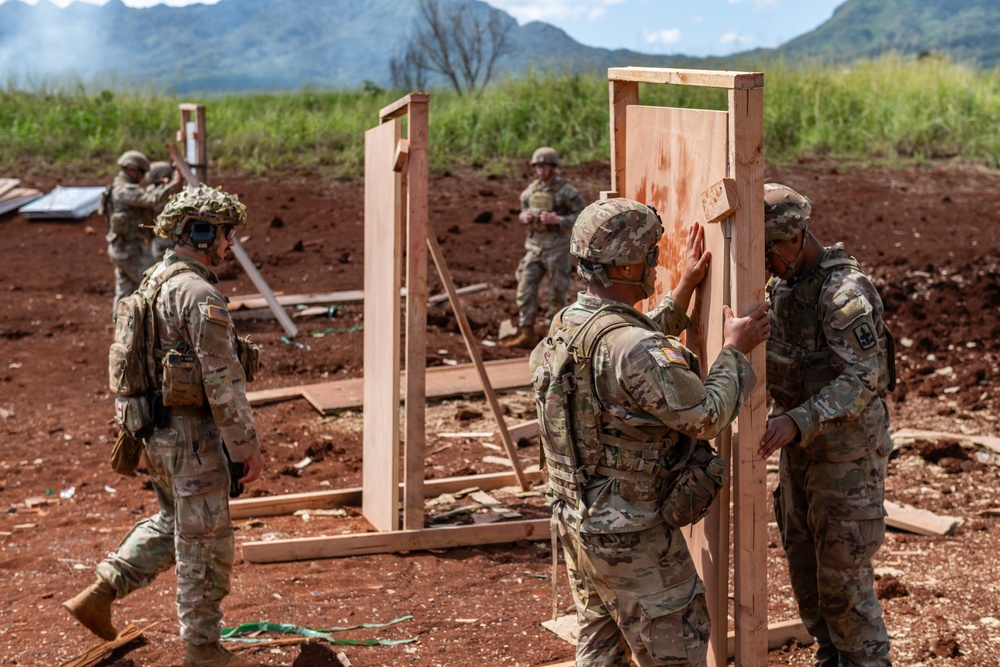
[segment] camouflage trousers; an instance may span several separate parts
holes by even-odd
[[[549,319],[566,306],[572,268],[572,264],[568,244],[564,247],[546,249],[528,247],[516,270],[517,287],[516,300],[519,311],[519,327],[531,326],[535,323],[539,308],[539,287],[543,277],[548,276],[548,295],[546,314]]]
[[[115,293],[112,312],[112,317],[115,316],[119,300],[135,292],[141,283],[145,271],[155,263],[152,253],[144,243],[138,242],[123,244],[116,242],[108,245],[108,253],[115,270]]]
[[[111,584],[120,598],[151,583],[158,574],[176,564],[177,586],[176,598],[181,638],[189,644],[207,644],[219,641],[222,615],[221,602],[230,590],[230,578],[235,552],[233,530],[228,506],[229,473],[219,431],[209,417],[173,416],[168,428],[159,429],[146,441],[145,456],[159,504],[159,513],[136,524],[113,553],[109,554],[97,567],[97,575]]]
[[[566,521],[554,519],[553,526],[562,545],[580,627],[575,663],[576,667],[629,667],[629,657],[639,667],[649,667],[670,665],[700,667],[706,665],[710,625],[703,584],[697,574],[681,532],[663,524],[644,530],[630,533],[595,535],[578,534]]]
[[[774,491],[775,512],[788,562],[791,582],[803,624],[817,639],[816,665],[824,667],[886,667],[890,665],[889,640],[880,605],[874,591],[873,557],[883,542],[885,532],[884,485],[891,440],[885,437],[887,443],[861,459],[837,463],[817,461],[808,457],[802,448],[790,445],[781,450],[779,486]]]

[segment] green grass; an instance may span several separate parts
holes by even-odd
[[[377,124],[379,111],[402,94],[369,86],[363,90],[218,97],[169,97],[146,91],[110,92],[75,83],[19,91],[9,84],[0,95],[0,170],[13,173],[25,161],[51,166],[107,167],[121,151],[135,147],[154,157],[165,157],[164,143],[172,139],[179,123],[178,102],[204,103],[207,107],[209,156],[214,168],[243,170],[258,174],[277,169],[317,169],[339,177],[356,178],[362,174],[365,130]],[[765,130],[767,158],[771,163],[830,157],[858,162],[903,162],[950,158],[1000,167],[1000,71],[979,71],[938,58],[911,60],[888,56],[847,66],[775,65],[765,68]],[[430,108],[431,165],[439,170],[462,164],[500,172],[523,160],[539,145],[555,146],[568,164],[609,159],[608,86],[605,77],[534,73],[502,81],[476,96],[459,97],[446,91],[432,92]],[[642,85],[639,97],[644,104],[725,110],[726,91],[687,87]]]

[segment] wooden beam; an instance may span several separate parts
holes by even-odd
[[[731,89],[747,89],[762,88],[764,84],[764,73],[664,68],[643,67],[608,68],[608,80],[615,82],[626,82],[698,86]]]
[[[288,336],[295,337],[298,333],[297,327],[276,300],[273,293],[243,248],[238,237],[234,237],[231,247],[234,255],[254,284],[266,300],[275,316]],[[198,186],[200,182],[182,156],[174,143],[168,143],[166,146],[175,166],[190,186]]]
[[[404,169],[408,160],[409,150],[409,139],[403,138],[398,142],[394,158],[393,171],[401,173]]]
[[[411,98],[408,117],[408,138],[400,141],[405,143],[405,192],[407,210],[406,233],[406,288],[405,366],[406,370],[404,458],[403,475],[403,529],[421,529],[424,524],[424,506],[423,483],[425,472],[426,369],[427,287],[428,161],[429,134],[428,129],[428,101],[425,95],[422,100]],[[400,155],[396,155],[396,166],[401,167]],[[397,152],[404,147],[397,144]]]
[[[414,92],[409,94],[382,108],[379,113],[380,122],[384,123],[391,119],[405,115],[409,112],[409,105],[416,102],[427,103],[429,100],[429,93]]]
[[[498,426],[502,443],[511,461],[512,466],[518,478],[522,490],[528,490],[528,484],[521,466],[515,445],[511,439],[499,403],[484,365],[478,345],[455,289],[451,276],[431,226],[428,224],[427,244],[436,268],[448,294],[455,315],[466,343],[466,347],[479,375],[485,395]]]
[[[362,497],[362,487],[347,488],[347,489],[300,493],[230,500],[230,514],[233,519],[292,514],[299,509],[328,509],[346,506],[360,506]],[[518,485],[519,481],[514,472],[498,472],[428,480],[423,481],[423,496],[432,497],[447,493],[452,493],[474,487],[485,491]],[[525,472],[526,479],[534,485],[544,481],[543,474],[537,470]],[[401,492],[403,487],[400,483],[399,487]]]
[[[243,544],[243,560],[255,563],[281,562],[352,556],[381,553],[405,552],[430,549],[439,549],[514,542],[520,540],[545,540],[550,538],[550,518],[532,520],[435,528],[281,540],[262,542],[247,542]]]
[[[620,196],[626,189],[626,112],[628,105],[639,105],[638,84],[633,82],[610,80],[609,84],[610,148],[611,174],[611,186],[606,197],[602,192],[602,199]]]
[[[766,495],[766,464],[756,454],[756,446],[762,438],[766,426],[765,345],[759,345],[749,356],[750,365],[759,381],[741,410],[734,426],[733,444],[734,538],[734,615],[737,667],[763,667],[766,663],[767,628]],[[729,92],[730,177],[735,181],[738,200],[743,204],[730,218],[730,262],[733,312],[738,316],[745,316],[764,301],[763,194],[764,171],[763,80],[751,89],[734,89]]]

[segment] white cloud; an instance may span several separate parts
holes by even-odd
[[[680,42],[681,38],[681,31],[678,29],[666,29],[644,34],[644,41],[650,44],[674,44]]]
[[[750,37],[736,32],[730,32],[721,36],[719,41],[723,44],[735,44],[739,45],[751,43],[754,40]]]
[[[607,6],[623,4],[629,0],[487,0],[488,4],[494,7],[505,11],[522,24],[532,21],[540,21],[553,22],[584,19],[593,22],[600,20],[605,16]]]

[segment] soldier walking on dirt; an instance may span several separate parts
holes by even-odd
[[[180,175],[176,174],[168,183],[143,188],[141,182],[151,166],[147,157],[139,151],[129,150],[121,155],[117,163],[121,168],[110,187],[110,196],[104,212],[109,226],[107,236],[109,257],[115,269],[115,294],[112,311],[114,317],[120,299],[134,292],[141,282],[143,273],[155,263],[148,245],[148,235],[139,227],[148,224],[150,211],[158,205],[162,206],[170,195],[180,189]]]
[[[694,222],[686,237],[682,278],[647,317],[630,305],[652,294],[662,226],[656,211],[638,202],[620,198],[594,202],[581,213],[572,231],[571,251],[578,259],[578,271],[588,284],[576,302],[555,316],[547,337],[533,351],[530,359],[553,510],[553,532],[562,544],[580,627],[575,664],[606,667],[628,665],[628,653],[639,667],[706,664],[710,624],[704,591],[680,529],[703,518],[726,478],[726,463],[714,455],[708,441],[729,427],[757,381],[746,355],[768,337],[769,321],[765,303],[744,318],[735,318],[727,306],[724,311],[724,347],[702,383],[696,358],[675,336],[690,324],[686,313],[694,288],[705,278],[710,256],[704,249],[704,230]]]
[[[566,305],[572,267],[569,250],[569,236],[577,216],[584,207],[583,199],[576,188],[558,176],[559,158],[557,152],[549,147],[540,147],[532,154],[531,163],[537,177],[521,194],[521,212],[518,219],[527,227],[525,253],[516,270],[517,286],[516,302],[519,309],[517,335],[508,342],[507,346],[531,349],[539,340],[534,328],[539,308],[539,284],[544,276],[548,276],[548,296],[546,317],[550,320],[555,313]]]
[[[246,382],[256,371],[255,351],[249,341],[236,338],[225,298],[215,286],[218,280],[211,267],[220,265],[239,227],[246,225],[246,208],[235,196],[204,186],[184,190],[171,199],[155,223],[156,234],[172,238],[177,244],[145,278],[139,289],[144,298],[152,299],[154,337],[148,344],[155,363],[152,434],[145,439],[144,452],[159,505],[159,513],[136,524],[115,551],[97,565],[97,581],[63,606],[90,631],[109,641],[118,635],[111,618],[111,602],[151,583],[158,574],[176,564],[177,604],[181,636],[185,643],[185,667],[247,667],[254,664],[230,654],[220,646],[221,600],[228,594],[235,549],[228,499],[236,467],[239,483],[251,483],[260,477],[264,464],[246,393]]]
[[[155,187],[168,185],[175,177],[176,171],[172,163],[164,161],[155,161],[150,163],[149,170],[145,177],[148,183],[146,187],[147,191],[155,192]],[[159,237],[153,234],[151,246],[153,257],[156,262],[162,261],[165,251],[175,246],[171,239]],[[163,200],[152,209],[150,221],[153,222],[166,205],[167,201]]]
[[[765,266],[772,277],[767,285],[773,328],[767,347],[767,387],[774,401],[758,452],[763,459],[780,449],[779,484],[774,493],[774,506],[801,619],[818,642],[815,658],[817,667],[889,667],[889,637],[874,589],[873,557],[883,541],[885,532],[884,483],[892,444],[885,395],[895,384],[892,337],[883,320],[883,304],[877,291],[855,259],[846,255],[842,242],[825,248],[810,230],[811,202],[788,186],[765,184]]]

